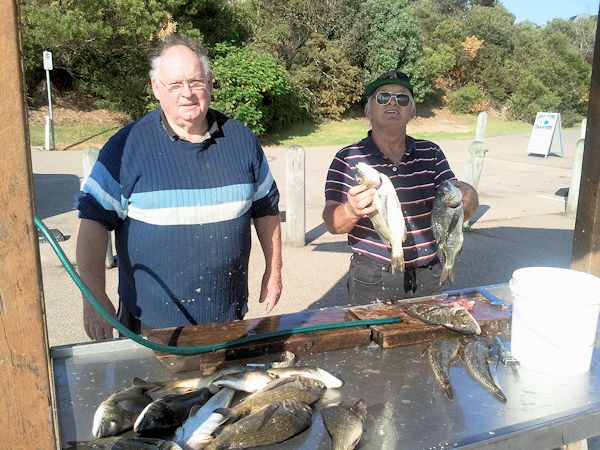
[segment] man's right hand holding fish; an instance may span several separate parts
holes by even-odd
[[[329,169],[325,189],[326,203],[323,213],[323,219],[329,231],[334,234],[348,233],[348,244],[352,250],[348,286],[351,304],[363,304],[378,300],[401,299],[432,295],[442,291],[445,278],[453,279],[452,267],[446,264],[443,278],[440,256],[452,264],[462,245],[462,235],[444,238],[445,226],[456,232],[457,223],[467,219],[475,212],[479,204],[477,192],[468,184],[457,180],[442,150],[433,142],[413,138],[405,133],[407,125],[415,116],[416,110],[411,82],[407,75],[397,69],[385,73],[366,86],[367,102],[364,115],[369,119],[372,128],[367,137],[356,143],[341,149],[336,155]],[[432,227],[432,213],[437,190],[444,182],[456,186],[462,195],[462,204],[448,211],[449,220],[443,220],[443,226]],[[438,241],[444,240],[443,252],[439,251]]]

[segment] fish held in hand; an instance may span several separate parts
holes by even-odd
[[[452,400],[454,396],[450,382],[449,371],[449,367],[452,361],[457,359],[461,345],[460,339],[456,338],[450,338],[442,337],[434,340],[427,349],[426,354],[429,365],[432,370],[435,380],[444,390],[448,398]]]
[[[445,179],[437,189],[432,211],[432,230],[439,247],[439,254],[443,262],[442,272],[440,278],[440,286],[448,279],[453,283],[455,279],[454,270],[455,261],[462,248],[463,242],[463,233],[464,211],[462,199],[462,194],[459,188]]]
[[[367,414],[367,407],[364,400],[360,399],[351,407],[343,403],[323,408],[321,412],[325,425],[332,439],[332,450],[350,450],[354,449],[362,437],[363,431],[363,424]]]
[[[404,271],[404,254],[402,245],[407,235],[407,230],[400,202],[395,189],[391,181],[386,175],[379,172],[365,163],[359,162],[355,167],[356,170],[355,177],[356,182],[368,188],[375,188],[377,191],[373,200],[376,211],[369,216],[375,230],[383,241],[391,249],[391,269],[393,274],[399,273]]]
[[[147,393],[147,386],[134,386],[117,391],[110,396],[99,405],[94,415],[92,429],[92,435],[97,438],[102,438],[117,435],[132,428],[139,414],[143,411],[146,406],[152,402],[152,398]]]
[[[312,415],[312,408],[304,402],[292,399],[288,399],[269,404],[234,423],[226,426],[205,449],[209,450],[243,449],[278,443],[288,439],[310,427]]]
[[[467,371],[475,381],[491,393],[498,399],[503,402],[507,401],[506,397],[499,386],[495,382],[492,376],[488,361],[489,357],[489,347],[479,338],[469,337],[471,338],[463,338],[465,342],[462,351],[462,359]]]
[[[469,312],[463,306],[436,304],[413,303],[413,304],[402,305],[403,309],[410,315],[427,323],[443,326],[447,328],[462,334],[478,335],[482,332],[479,324]]]
[[[144,435],[158,435],[171,432],[177,427],[181,425],[188,416],[192,407],[198,405],[204,405],[212,395],[207,388],[202,388],[185,394],[173,394],[165,396],[151,403],[141,412],[134,425],[134,431]]]

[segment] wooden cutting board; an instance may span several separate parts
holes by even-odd
[[[229,361],[262,356],[273,353],[275,361],[285,351],[290,351],[297,355],[301,355],[369,345],[371,341],[371,330],[364,326],[357,326],[294,334],[290,334],[215,351],[193,355],[175,355],[167,353],[155,352],[158,359],[174,372],[198,370],[205,374],[209,374]],[[356,316],[340,308],[327,308],[316,310],[309,310],[296,313],[245,320],[193,326],[150,330],[144,335],[156,343],[180,347],[203,346],[229,341],[246,336],[323,324],[354,321],[359,320]]]
[[[349,311],[359,319],[364,320],[392,317],[402,317],[402,322],[396,324],[371,326],[372,340],[385,349],[400,346],[418,344],[431,341],[442,334],[451,335],[458,334],[442,326],[428,324],[405,313],[400,304],[377,304],[350,308]],[[473,293],[466,295],[461,295],[460,298],[475,301],[471,314],[480,325],[483,334],[501,331],[506,331],[510,328],[511,312],[510,304],[505,308],[492,307],[480,293]],[[430,300],[422,303],[442,304],[458,299],[454,296],[443,300]]]

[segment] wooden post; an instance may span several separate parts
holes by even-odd
[[[596,46],[593,60],[588,112],[587,116],[589,126],[585,140],[581,178],[571,261],[571,268],[595,275],[600,277],[600,140],[600,27],[596,29]]]
[[[16,448],[55,449],[57,445],[56,414],[53,402],[53,385],[49,369],[50,361],[41,285],[41,273],[37,233],[33,223],[33,208],[31,159],[27,130],[18,21],[18,0],[3,1],[0,10],[0,28],[4,31],[0,44],[0,85],[5,93],[0,99],[0,160],[2,164],[2,176],[0,182],[0,197],[2,201],[2,213],[0,217],[0,431],[1,448]]]
[[[286,245],[294,247],[303,247],[305,244],[305,151],[301,146],[293,145],[288,149],[286,171],[287,194],[286,199]]]

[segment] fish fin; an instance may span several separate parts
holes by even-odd
[[[447,272],[448,278],[452,284],[453,282],[454,284],[455,278],[454,272],[453,268],[448,268]]]
[[[194,416],[196,413],[203,405],[195,405],[191,407],[189,411],[188,418]]]
[[[222,423],[231,423],[235,422],[239,418],[240,414],[234,414],[234,413],[231,408],[218,408],[213,411],[213,413],[221,414],[224,418]]]
[[[449,400],[453,400],[454,398],[453,390],[451,386],[449,385],[444,389],[447,396]]]
[[[138,377],[134,377],[132,381],[132,386],[137,387],[144,387],[148,389],[159,387],[163,385],[163,383],[157,382],[147,381],[142,379]]]
[[[449,276],[449,270],[446,265],[444,265],[440,276],[440,286],[443,285],[448,278]]]

